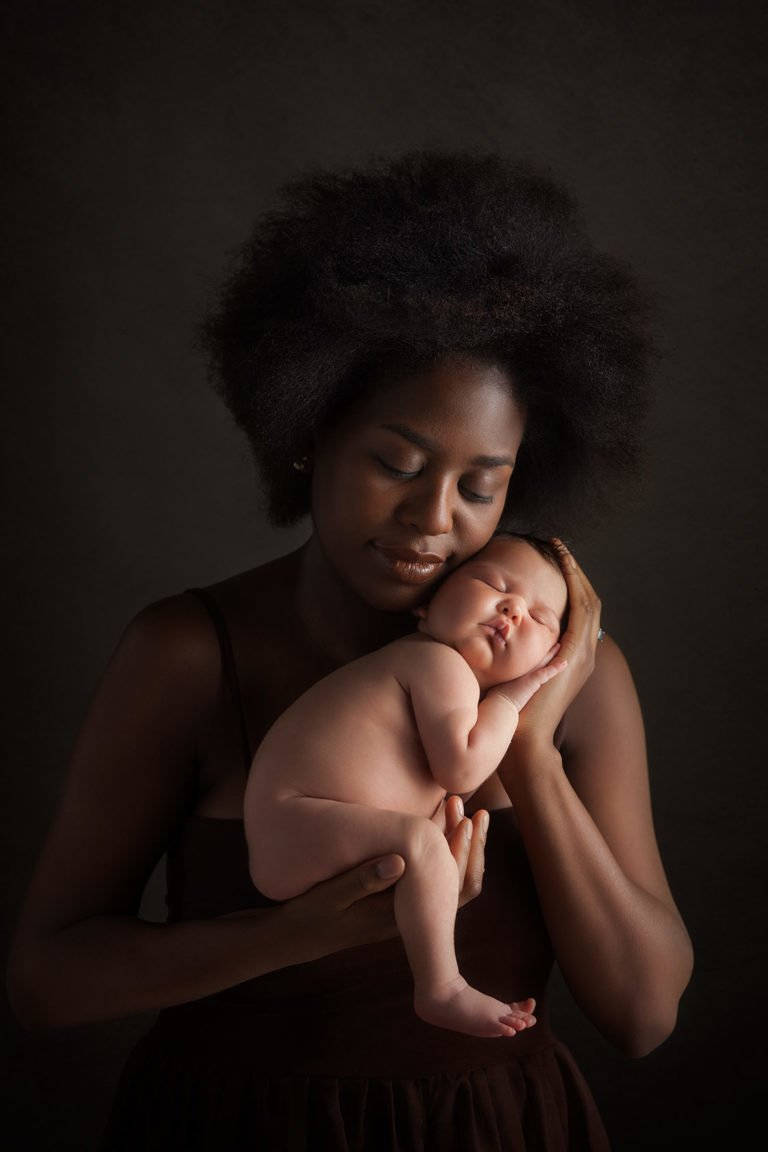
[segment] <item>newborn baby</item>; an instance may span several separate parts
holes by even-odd
[[[244,814],[251,878],[270,899],[287,900],[367,859],[397,852],[407,864],[394,892],[394,912],[414,979],[415,1012],[430,1024],[478,1036],[511,1036],[527,1022],[519,1009],[470,987],[459,973],[453,942],[459,891],[457,867],[443,831],[432,819],[448,793],[471,794],[496,770],[516,730],[519,712],[537,689],[566,665],[554,660],[567,600],[566,584],[557,563],[522,536],[495,535],[486,547],[446,577],[426,607],[417,608],[418,630],[347,664],[315,684],[279,716],[256,751],[247,783]]]

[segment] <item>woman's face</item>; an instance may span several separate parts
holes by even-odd
[[[388,380],[317,439],[314,452],[311,505],[316,541],[335,574],[366,603],[383,611],[405,612],[424,600],[438,581],[485,545],[500,519],[514,462],[524,433],[525,413],[512,394],[512,382],[501,368],[458,356],[419,373]],[[433,556],[433,561],[397,555],[397,550]]]

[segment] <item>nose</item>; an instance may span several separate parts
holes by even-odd
[[[413,527],[421,536],[430,537],[449,533],[453,529],[454,507],[450,482],[446,479],[429,481],[425,478],[423,483],[412,487],[398,509],[398,519],[403,523]]]
[[[509,594],[497,604],[497,611],[502,614],[508,617],[513,625],[519,625],[524,616],[526,610],[526,606],[524,601],[519,595]]]

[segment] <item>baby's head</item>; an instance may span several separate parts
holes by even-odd
[[[446,577],[428,604],[415,610],[420,617],[419,630],[457,650],[475,672],[481,689],[516,678],[538,666],[559,638],[564,627],[567,608],[567,587],[552,546],[535,538],[504,533],[494,536],[483,549]]]

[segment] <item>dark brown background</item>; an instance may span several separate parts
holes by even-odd
[[[765,707],[759,654],[764,554],[756,532],[765,350],[764,92],[758,84],[767,41],[759,5],[475,0],[475,4],[277,0],[260,3],[14,3],[5,6],[13,156],[6,196],[10,285],[3,311],[7,338],[6,458],[10,475],[4,605],[6,632],[5,923],[13,918],[61,788],[69,750],[88,701],[126,621],[148,601],[250,567],[299,543],[307,529],[276,533],[265,521],[245,445],[210,392],[190,332],[221,275],[225,257],[283,180],[312,162],[334,165],[415,146],[476,144],[539,157],[569,181],[584,207],[593,235],[658,287],[665,305],[667,357],[657,374],[658,398],[648,432],[648,478],[643,488],[597,530],[573,529],[571,543],[604,600],[604,623],[630,658],[646,716],[657,833],[670,882],[694,941],[698,963],[673,1037],[643,1061],[626,1060],[608,1048],[556,980],[556,1021],[593,1087],[617,1151],[718,1145],[757,1091],[763,1013],[764,762],[757,729]],[[7,1101],[33,1149],[91,1148],[127,1051],[149,1021],[143,1018],[45,1035],[22,1034],[6,1011],[8,1050]],[[163,918],[159,871],[144,898],[147,917]]]

